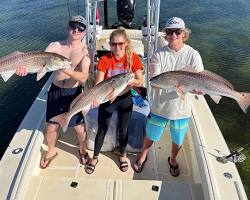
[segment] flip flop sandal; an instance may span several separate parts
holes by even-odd
[[[95,168],[98,163],[98,158],[97,161],[95,164],[89,163],[86,164],[85,172],[88,174],[92,174],[95,170]]]
[[[85,152],[85,154],[83,154],[79,151],[81,150],[77,151],[79,152],[79,158],[80,164],[84,165],[88,164],[88,163],[90,159],[88,152]]]
[[[128,170],[129,164],[128,166],[128,161],[126,160],[122,161],[121,159],[122,157],[126,157],[126,155],[121,155],[120,153],[119,160],[119,164],[120,162],[119,167],[122,172],[126,172]]]
[[[40,168],[43,169],[47,168],[51,162],[58,154],[56,151],[56,154],[50,157],[46,157],[47,153],[46,155],[45,153],[40,162]],[[43,163],[47,162],[48,163],[44,166],[41,165],[41,161],[43,160]]]
[[[140,163],[139,159],[137,159],[134,165],[138,166],[137,167],[137,169],[133,166],[135,172],[137,173],[141,173],[145,164],[147,160],[147,155],[143,163]]]
[[[129,166],[127,161],[120,161],[120,166],[119,167],[122,172],[126,172],[127,171]]]
[[[175,177],[179,176],[180,172],[179,165],[178,164],[176,165],[175,166],[170,163],[170,157],[168,157],[168,161],[170,168],[170,174],[174,177]]]

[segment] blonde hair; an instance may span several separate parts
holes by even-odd
[[[189,37],[189,36],[191,33],[191,29],[187,28],[186,27],[183,31],[185,32],[184,41],[186,41]]]
[[[127,56],[127,63],[129,67],[129,71],[132,71],[132,66],[133,64],[132,59],[133,55],[133,51],[131,43],[131,41],[127,35],[125,29],[123,27],[119,27],[118,29],[113,31],[110,35],[110,43],[114,37],[118,35],[120,35],[124,37],[128,45],[127,45],[125,49],[125,53]]]

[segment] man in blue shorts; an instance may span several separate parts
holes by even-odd
[[[170,133],[172,141],[172,149],[171,156],[167,158],[170,168],[170,174],[175,177],[179,175],[180,171],[176,158],[181,147],[188,129],[189,119],[191,115],[191,99],[190,94],[186,95],[184,100],[179,97],[176,92],[168,92],[168,91],[156,88],[152,88],[152,96],[151,112],[146,127],[146,135],[144,139],[143,150],[133,167],[136,172],[141,172],[147,159],[147,152],[154,142],[159,141],[164,132],[166,126],[169,120],[170,122]],[[184,43],[189,38],[190,30],[186,28],[183,20],[177,17],[173,17],[167,20],[165,28],[165,38],[168,43],[165,47],[158,49],[154,54],[150,66],[150,76],[153,77],[164,72],[180,70],[188,66],[193,71],[199,72],[204,70],[202,60],[200,54],[190,46]],[[195,90],[192,92],[199,94],[203,94],[202,91]]]

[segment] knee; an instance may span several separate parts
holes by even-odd
[[[104,138],[106,133],[104,130],[98,130],[97,134],[96,135],[97,138]]]
[[[98,125],[98,128],[97,135],[105,135],[108,130],[108,126],[104,125],[106,126],[102,126]]]
[[[77,134],[81,134],[85,133],[85,128],[83,124],[81,124],[74,127],[74,128]]]
[[[119,127],[119,131],[120,135],[125,136],[127,135],[128,128],[126,127]]]
[[[126,130],[125,132],[120,132],[119,136],[119,140],[127,140],[128,139],[128,135]]]
[[[60,125],[52,124],[48,124],[47,127],[47,134],[51,133],[56,132],[59,126]]]

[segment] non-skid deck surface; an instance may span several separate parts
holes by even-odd
[[[70,129],[65,133],[60,132],[57,144],[57,148],[58,156],[53,160],[48,168],[44,170],[38,169],[34,175],[47,176],[71,177],[78,178],[84,177],[89,178],[99,178],[122,179],[145,180],[164,180],[187,181],[197,182],[199,179],[198,175],[193,173],[196,164],[193,160],[192,149],[190,143],[190,134],[186,138],[183,147],[180,151],[177,159],[181,169],[181,173],[179,177],[175,178],[169,174],[169,167],[167,159],[171,151],[171,140],[168,133],[168,129],[167,128],[162,139],[151,148],[148,156],[148,160],[144,168],[143,172],[139,174],[134,172],[131,166],[127,172],[121,172],[119,168],[118,156],[112,152],[104,152],[99,155],[99,163],[97,164],[95,172],[91,175],[85,174],[84,166],[79,163],[78,143],[74,129]],[[128,157],[130,166],[136,161],[137,155],[129,154]],[[48,147],[43,143],[42,152]],[[89,150],[89,154],[92,156],[93,152]],[[39,159],[36,164],[39,165]]]
[[[201,184],[187,183],[175,182],[163,181],[165,182],[150,180],[125,180],[99,179],[70,178],[58,177],[47,177],[33,176],[30,182],[31,186],[28,188],[28,192],[26,194],[25,199],[42,200],[58,199],[63,200],[80,200],[84,199],[89,200],[136,200],[140,199],[149,200],[183,199],[188,200],[200,200],[204,199],[203,196]],[[39,185],[39,187],[34,187],[35,185]]]
[[[179,177],[175,178],[169,174],[169,166],[167,160],[171,150],[171,142],[167,128],[162,139],[151,148],[149,153],[147,162],[142,173],[134,173],[131,165],[126,173],[121,172],[119,168],[118,157],[114,152],[102,152],[99,157],[99,162],[94,173],[90,175],[85,173],[84,166],[79,163],[78,146],[76,135],[73,129],[70,129],[65,133],[60,132],[58,139],[57,146],[58,156],[53,160],[48,168],[43,170],[38,167],[40,159],[37,160],[37,166],[29,183],[28,190],[26,194],[26,198],[41,199],[57,199],[61,190],[64,194],[61,199],[81,199],[81,194],[86,196],[90,195],[92,199],[137,199],[135,195],[136,191],[141,192],[149,199],[158,199],[186,197],[186,199],[200,199],[202,196],[202,190],[199,175],[195,174],[197,168],[193,153],[190,142],[190,134],[186,138],[183,147],[178,156],[178,162],[181,169],[181,173]],[[129,164],[136,162],[137,155],[128,154]],[[45,142],[41,149],[42,153],[46,152],[47,147]],[[76,182],[78,186],[75,188],[71,186],[72,182]],[[158,192],[151,189],[156,186],[158,187]],[[55,189],[55,196],[47,195],[52,193]],[[126,193],[133,189],[135,190],[130,194]],[[92,156],[93,152],[89,150],[89,154]],[[175,187],[179,188],[173,193]],[[169,195],[167,191],[172,191]],[[181,189],[181,194],[178,190]],[[199,198],[194,198],[195,195]]]

